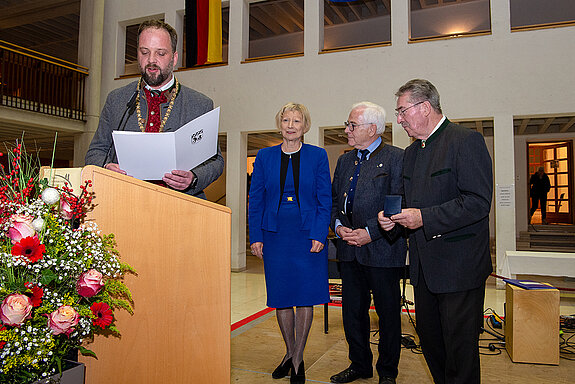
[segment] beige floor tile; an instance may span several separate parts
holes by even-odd
[[[232,367],[231,382],[251,384],[266,383],[289,383],[289,379],[273,380],[271,374],[286,352],[273,311],[238,329],[232,333],[232,349],[231,353]],[[325,335],[324,328],[323,306],[315,306],[314,311],[314,319],[304,357],[306,369],[307,383],[329,383],[330,376],[341,371],[349,366],[348,351],[341,320],[341,307],[328,306],[329,322],[329,332]],[[481,355],[482,383],[500,383],[569,384],[574,382],[575,372],[575,361],[561,359],[559,366],[554,366],[512,363],[504,349],[500,355]],[[252,256],[248,256],[247,271],[232,274],[232,324],[265,309],[265,284],[262,261]],[[423,356],[402,348],[397,383],[433,383]],[[490,308],[504,316],[505,290],[495,290],[495,279],[489,278],[487,285],[484,309]],[[561,296],[561,314],[575,314],[575,299]],[[416,335],[405,313],[402,317],[403,332]],[[413,301],[413,288],[408,284],[405,288],[406,299]],[[372,379],[358,380],[354,382],[358,384],[377,383],[378,379],[376,374]],[[377,327],[377,315],[372,310],[372,330]],[[371,345],[375,356],[377,356],[376,345]],[[485,340],[480,343],[485,346],[492,340]],[[486,334],[482,339],[493,339]],[[377,342],[375,336],[372,341]]]

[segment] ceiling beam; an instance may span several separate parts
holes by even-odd
[[[483,121],[479,120],[478,120],[476,121],[475,122],[475,127],[477,131],[483,135],[484,134],[483,127]]]
[[[341,11],[338,7],[339,6],[331,6],[332,9],[340,19],[342,22],[343,23],[348,23],[349,21],[347,18]]]
[[[391,14],[391,9],[390,0],[382,0],[382,2],[387,11],[387,13]]]
[[[43,1],[8,7],[2,9],[2,16],[0,16],[0,29],[6,29],[31,24],[36,22],[76,13],[79,13],[80,7],[80,0],[75,1],[65,0],[43,0]]]
[[[574,116],[565,124],[561,127],[560,132],[563,133],[568,131],[570,127],[574,125],[575,123],[575,116]]]
[[[555,117],[551,117],[547,119],[546,119],[545,123],[539,128],[538,133],[541,134],[545,133],[549,127],[553,122],[555,119]]]
[[[377,16],[377,6],[373,3],[370,1],[365,2],[365,3],[370,12],[370,16]]]
[[[303,21],[303,17],[299,18],[294,16],[292,12],[290,12],[283,7],[285,3],[281,3],[277,5],[277,10],[286,17],[294,23],[299,29],[299,31],[303,31],[304,29]],[[298,31],[293,31],[296,32]]]
[[[259,34],[259,38],[264,38],[270,36],[271,34],[270,30],[264,25],[260,22],[260,20],[254,17],[250,19],[249,28],[258,34]]]
[[[358,20],[362,20],[361,9],[359,5],[350,3],[347,3],[348,6],[354,14]],[[359,7],[359,12],[358,10]]]
[[[334,23],[331,19],[327,14],[327,13],[324,12],[324,23],[327,23],[327,25],[334,25]]]
[[[523,135],[525,131],[530,120],[529,118],[524,118],[522,121],[517,134],[519,135]]]
[[[290,2],[286,2],[294,12],[296,12],[298,16],[300,19],[304,19],[304,13],[303,9],[299,7],[299,3],[297,6],[296,3],[293,1],[288,1]]]
[[[264,6],[256,5],[250,10],[250,15],[253,17],[271,31],[273,32],[273,35],[280,35],[284,33],[283,29],[280,25],[276,23],[267,11]]]

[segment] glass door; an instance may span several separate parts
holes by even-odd
[[[572,203],[570,188],[572,184],[572,171],[570,166],[572,157],[571,149],[573,144],[569,141],[562,141],[553,143],[529,143],[529,178],[542,166],[550,181],[551,188],[547,196],[547,217],[546,219],[548,223],[560,223],[573,224]],[[533,216],[532,223],[536,224],[541,223],[541,213],[539,208]]]

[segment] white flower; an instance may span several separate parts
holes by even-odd
[[[32,226],[36,232],[41,232],[44,226],[44,219],[42,218],[37,218],[32,221]]]
[[[52,188],[47,188],[42,192],[41,196],[42,202],[43,200],[45,204],[52,205],[54,204],[60,200],[60,195],[59,193],[56,189]]]

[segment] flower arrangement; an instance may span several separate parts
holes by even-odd
[[[123,282],[124,273],[133,272],[130,266],[120,262],[113,235],[101,235],[95,223],[81,223],[85,213],[92,208],[92,195],[88,192],[89,182],[82,186],[80,196],[74,195],[66,183],[62,188],[49,187],[46,179],[40,180],[38,175],[39,161],[26,154],[19,143],[8,154],[8,167],[0,166],[0,383],[30,383],[61,372],[63,358],[75,349],[86,355],[96,355],[81,345],[96,334],[119,335],[115,322],[114,310],[122,309],[132,313],[132,300],[130,292]]]

